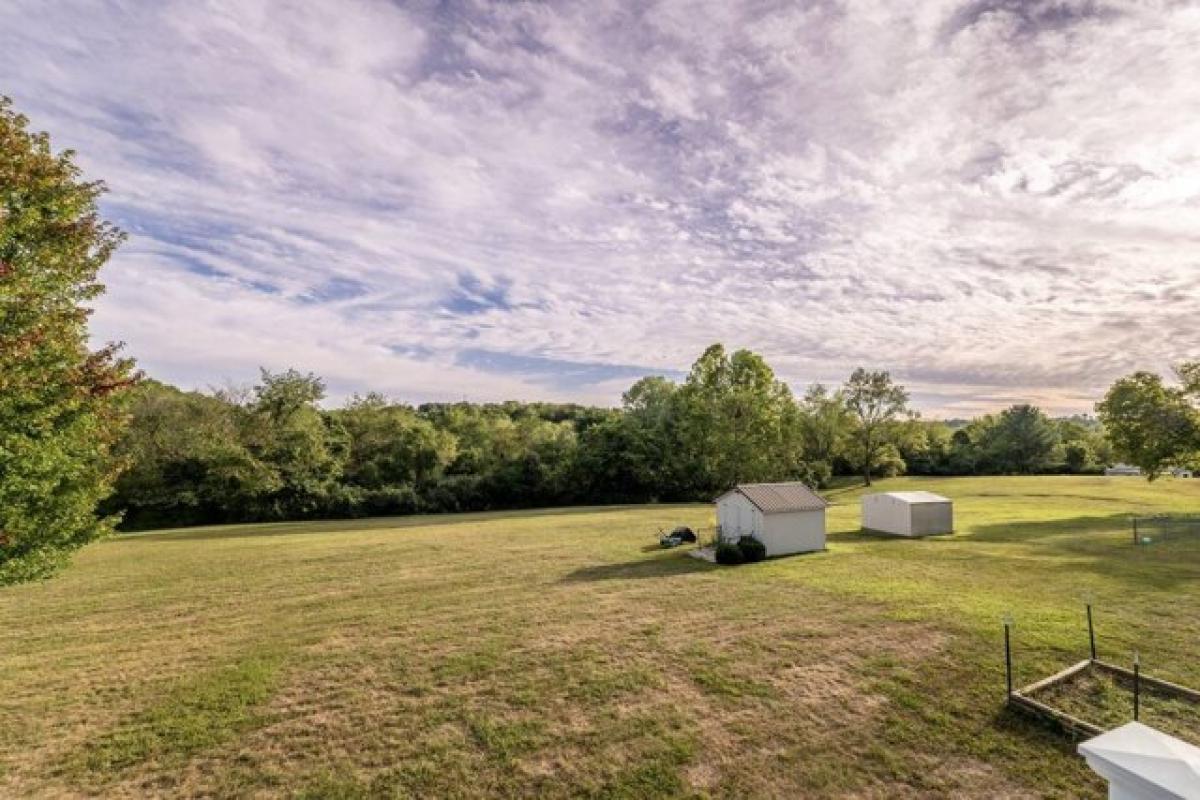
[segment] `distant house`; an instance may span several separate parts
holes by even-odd
[[[1125,476],[1129,477],[1140,476],[1143,474],[1141,469],[1135,466],[1123,463],[1118,463],[1105,469],[1104,474],[1107,476]]]
[[[742,484],[715,499],[721,540],[736,541],[743,536],[750,536],[763,542],[768,557],[821,550],[825,548],[825,513],[828,503],[804,484],[798,482]]]
[[[862,525],[865,530],[909,537],[916,537],[952,533],[954,528],[952,502],[949,498],[926,491],[909,491],[872,494],[862,497]]]
[[[1178,478],[1185,478],[1190,479],[1194,477],[1194,473],[1193,470],[1186,468],[1181,468],[1177,467],[1170,471],[1172,476]]]

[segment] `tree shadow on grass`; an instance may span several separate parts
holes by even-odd
[[[1049,572],[1072,576],[1088,573],[1142,590],[1169,590],[1200,580],[1200,536],[1188,541],[1134,545],[1128,514],[1114,514],[1103,516],[1086,516],[1041,522],[1016,522],[977,526],[962,541],[983,544],[1016,544],[1062,558],[1044,565]]]
[[[1036,543],[1043,542],[1069,547],[1071,542],[1089,542],[1094,540],[1078,539],[1078,534],[1111,534],[1119,532],[1129,532],[1129,544],[1132,546],[1131,514],[1119,513],[1118,514],[1083,516],[1041,521],[1031,520],[1022,520],[971,526],[962,538],[990,543]],[[1056,539],[1062,536],[1075,537],[1070,539]]]
[[[974,545],[979,547],[979,558],[1012,560],[1014,567],[1031,558],[1038,560],[1036,568],[1052,581],[1061,575],[1064,580],[1091,576],[1138,591],[1169,591],[1200,580],[1200,535],[1188,540],[1160,542],[1147,545],[1134,545],[1128,514],[1120,513],[1038,521],[1017,520],[970,526],[952,534],[913,539],[873,534],[862,531],[840,531],[828,534],[830,543],[857,544],[885,557],[894,547],[910,550],[939,546],[954,548],[956,556],[969,557]],[[1011,545],[1012,549],[999,549],[995,545]]]
[[[827,534],[827,540],[841,543],[864,542],[909,546],[914,542],[972,544],[1020,544],[1043,545],[1067,552],[1075,551],[1091,553],[1110,549],[1118,540],[1112,536],[1116,533],[1130,531],[1129,543],[1132,548],[1132,536],[1128,514],[1114,514],[1105,516],[1089,516],[1043,521],[1016,520],[982,525],[961,525],[952,533],[910,537],[861,529],[833,531]],[[1084,537],[1080,534],[1097,534],[1097,537]]]
[[[633,505],[606,506],[557,507],[474,512],[450,512],[438,514],[422,514],[298,521],[237,523],[125,532],[118,533],[113,540],[129,542],[147,540],[160,541],[183,540],[211,540],[328,533],[353,533],[383,530],[396,530],[439,526],[498,523],[526,517],[539,517],[616,512],[641,508]]]
[[[718,568],[709,562],[689,556],[685,550],[656,558],[606,564],[577,568],[566,575],[559,581],[565,583],[588,582],[594,581],[663,578],[673,577],[700,572],[707,572]]]

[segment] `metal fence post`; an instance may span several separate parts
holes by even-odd
[[[1089,637],[1091,659],[1094,663],[1097,659],[1097,655],[1093,622],[1092,606],[1089,602],[1087,605],[1087,614]]]
[[[1134,704],[1133,708],[1134,712],[1134,721],[1138,721],[1140,714],[1140,660],[1138,652],[1134,651]]]
[[[1004,640],[1005,656],[1006,684],[1007,694],[1010,698],[1013,693],[1013,681],[1010,637],[1011,617],[1005,617],[1004,622]]]

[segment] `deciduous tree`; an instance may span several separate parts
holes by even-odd
[[[854,422],[852,434],[856,461],[860,464],[865,484],[871,486],[873,473],[884,461],[895,462],[891,457],[895,447],[892,441],[895,425],[908,410],[909,395],[903,386],[895,384],[887,371],[869,371],[859,368],[854,371],[842,390],[842,395]]]
[[[108,493],[120,467],[109,452],[124,424],[118,395],[133,382],[132,362],[118,357],[115,344],[93,351],[88,348],[87,304],[103,291],[96,276],[122,239],[122,233],[101,218],[96,204],[104,185],[83,179],[70,151],[54,154],[47,135],[28,131],[26,118],[14,112],[8,99],[0,98],[0,584],[43,577],[60,568],[70,553],[107,532],[114,520],[96,516],[97,505]]]
[[[719,343],[709,347],[696,362],[679,392],[680,438],[701,490],[711,492],[727,488],[738,482],[765,480],[787,474],[790,447],[785,437],[795,428],[787,423],[795,407],[790,390],[777,379],[762,357],[747,350],[738,350],[730,356]]]
[[[1200,394],[1200,370],[1192,363],[1178,369],[1184,384],[1182,388],[1167,385],[1160,376],[1147,372],[1139,372],[1118,381],[1096,407],[1117,457],[1140,468],[1151,482],[1172,466],[1187,462],[1200,447],[1200,418],[1192,399]]]
[[[1004,473],[1032,474],[1042,471],[1049,465],[1059,442],[1059,433],[1052,421],[1039,409],[1029,404],[1022,404],[1011,407],[1000,413],[994,426],[991,430],[985,446],[992,461]]]
[[[820,384],[815,384],[808,389],[799,405],[799,426],[805,460],[812,466],[813,470],[827,481],[832,474],[834,463],[844,453],[851,420],[849,411],[843,398],[839,392],[832,391]]]

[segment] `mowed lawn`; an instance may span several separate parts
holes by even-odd
[[[80,796],[520,797],[1102,796],[1103,790],[1061,734],[1004,710],[1001,617],[1013,614],[1019,684],[1045,676],[1087,655],[1084,599],[1095,602],[1101,657],[1126,664],[1138,649],[1147,673],[1200,687],[1200,539],[1133,547],[1128,514],[1200,510],[1200,481],[1038,477],[887,481],[878,488],[923,488],[955,498],[958,534],[908,542],[858,534],[858,490],[833,491],[828,552],[724,569],[653,547],[658,527],[714,524],[709,506],[646,506],[208,528],[120,537],[87,548],[64,575],[43,584],[0,589],[0,797]]]

